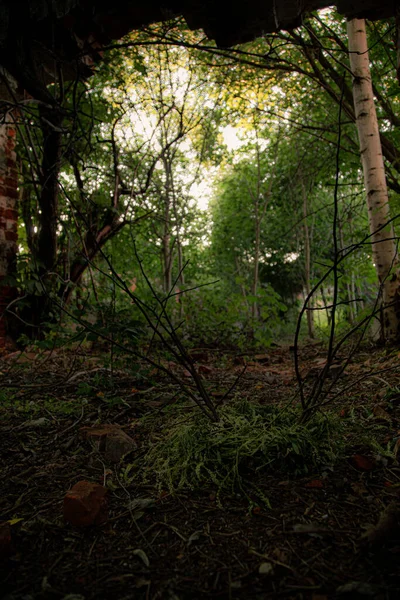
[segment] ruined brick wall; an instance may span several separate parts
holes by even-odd
[[[18,239],[17,229],[18,225],[18,219],[17,202],[18,198],[16,152],[15,153],[16,131],[15,126],[10,118],[6,122],[0,125],[0,346],[6,345],[7,337],[7,320],[3,312],[7,306],[16,296],[17,289],[7,281],[7,276],[12,276],[15,272],[18,247],[17,243]]]

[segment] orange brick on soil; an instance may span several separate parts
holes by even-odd
[[[376,465],[375,461],[372,459],[366,456],[358,454],[354,454],[350,459],[351,464],[357,469],[363,471],[369,471],[374,469]]]
[[[107,490],[102,485],[86,481],[80,481],[71,488],[66,494],[64,498],[63,512],[65,520],[73,525],[80,527],[86,527],[92,525],[99,525],[107,521],[108,515],[108,504],[106,496]]]

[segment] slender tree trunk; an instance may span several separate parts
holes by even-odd
[[[328,307],[328,303],[323,286],[322,285],[320,289],[321,291],[321,296],[322,300],[325,310],[327,318],[327,323],[329,327],[331,323],[331,313]]]
[[[351,314],[352,316],[352,324],[354,323],[357,317],[357,306],[356,297],[355,278],[354,271],[353,269],[351,273],[350,290],[351,298],[353,301],[350,306],[351,306],[352,310]]]
[[[383,228],[384,224],[390,220],[390,215],[385,172],[370,73],[368,48],[365,24],[365,19],[353,19],[347,23],[351,69],[353,77],[353,91],[357,130],[359,138],[368,209],[370,229],[372,236],[373,259],[379,280],[382,287],[383,317],[382,328],[383,339],[391,342],[399,339],[400,312],[398,264],[393,226],[389,224]]]
[[[177,196],[175,188],[173,174],[171,166],[170,167],[171,188],[172,194],[172,204],[176,230],[176,245],[178,269],[178,280],[181,290],[177,289],[177,292],[181,291],[185,283],[184,264],[183,248],[181,238],[181,234],[180,232],[182,223],[182,219],[179,218],[177,202]],[[176,299],[179,305],[179,318],[182,319],[184,315],[184,309],[183,294],[179,292]]]
[[[256,215],[255,236],[254,261],[253,281],[252,292],[253,297],[252,306],[252,316],[254,320],[258,317],[258,309],[257,294],[258,290],[259,270],[260,244],[260,239],[261,221],[259,217],[258,205],[257,207]]]
[[[346,313],[350,324],[353,325],[355,321],[354,306],[354,296],[352,292],[351,282],[353,281],[353,272],[352,272],[350,260],[349,260],[348,264],[350,268],[350,280],[347,280],[346,284],[347,298],[347,303],[348,301]],[[340,242],[342,252],[345,246],[342,222],[339,218],[338,222],[338,226]]]
[[[165,199],[164,222],[164,229],[162,239],[162,246],[163,268],[163,290],[166,295],[171,291],[172,281],[172,255],[171,246],[170,223],[170,212],[169,197]]]
[[[307,220],[308,216],[308,211],[307,194],[303,179],[301,176],[301,182],[303,201],[303,219],[305,259],[305,280],[306,296],[308,297],[311,291],[311,261],[310,238],[308,224]],[[307,318],[308,337],[314,338],[314,316],[312,310],[306,310]],[[312,299],[309,300],[309,308],[312,308]]]
[[[5,347],[10,341],[11,327],[11,321],[5,311],[7,307],[17,296],[17,290],[11,279],[16,274],[16,263],[18,248],[18,236],[17,232],[18,222],[17,202],[18,198],[17,181],[17,166],[15,149],[16,129],[12,118],[7,116],[4,124],[0,125],[0,346]]]
[[[235,274],[237,273],[240,280],[240,287],[241,291],[248,314],[249,314],[249,307],[246,290],[242,280],[241,273],[241,269],[239,261],[237,254],[235,254],[234,257],[236,270]]]
[[[173,208],[171,198],[173,192],[172,181],[172,160],[170,155],[167,153],[163,157],[163,163],[165,174],[165,188],[164,209],[164,213],[163,217],[164,221],[164,229],[162,237],[162,248],[163,270],[163,290],[166,295],[171,291],[172,283],[173,244],[171,240],[171,211]]]
[[[41,191],[39,200],[40,210],[40,223],[37,240],[37,258],[39,262],[39,273],[44,273],[54,268],[57,258],[57,240],[58,206],[59,178],[61,155],[61,149],[62,133],[61,129],[63,118],[58,110],[40,106],[41,123],[43,134],[43,152],[41,182]]]

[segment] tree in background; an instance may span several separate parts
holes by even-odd
[[[390,341],[398,341],[400,334],[400,302],[399,295],[400,285],[398,265],[398,253],[393,224],[391,220],[388,193],[377,118],[376,114],[369,62],[368,46],[365,21],[360,19],[352,19],[347,25],[349,44],[350,62],[353,79],[353,89],[356,123],[360,144],[360,150],[364,176],[364,182],[368,208],[368,212],[374,262],[382,291],[382,307],[383,311],[382,328],[383,338]]]

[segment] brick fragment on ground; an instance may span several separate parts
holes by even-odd
[[[68,522],[75,526],[82,527],[86,527],[92,525],[100,525],[107,521],[108,513],[107,490],[102,485],[83,480],[74,485],[65,495],[63,507],[64,519]]]
[[[105,424],[97,427],[82,427],[80,430],[81,435],[86,439],[93,441],[96,445],[98,450],[102,453],[107,461],[117,463],[127,454],[138,448],[136,442],[117,425],[109,424]]]
[[[12,554],[12,543],[11,530],[10,526],[8,522],[0,523],[0,558],[6,558]]]
[[[349,459],[352,466],[361,471],[370,471],[374,469],[376,465],[376,463],[374,459],[364,455],[359,454],[355,454]]]

